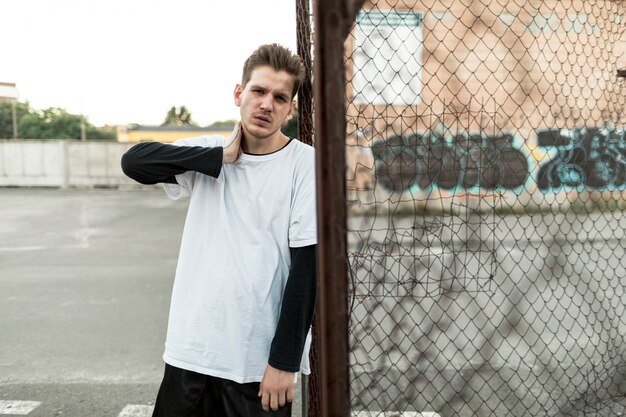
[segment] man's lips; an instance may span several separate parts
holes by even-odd
[[[254,115],[254,120],[263,124],[271,124],[271,119],[265,116],[259,115],[255,116]]]

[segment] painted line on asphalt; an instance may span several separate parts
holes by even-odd
[[[134,405],[130,404],[125,406],[123,410],[119,413],[118,417],[150,417],[153,412],[154,406],[146,405]]]
[[[41,404],[41,402],[35,401],[18,401],[0,400],[0,415],[28,415],[36,408]]]
[[[28,415],[35,409],[41,405],[41,402],[35,401],[16,401],[0,400],[0,415]],[[393,411],[378,411],[363,410],[351,412],[353,417],[441,417],[437,412],[421,412],[407,411],[403,412]],[[118,415],[118,417],[151,417],[155,406],[149,405],[127,404]]]

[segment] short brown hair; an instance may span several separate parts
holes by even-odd
[[[262,45],[257,48],[248,58],[244,64],[242,78],[242,85],[244,88],[249,81],[254,69],[263,66],[269,66],[278,71],[284,71],[293,76],[294,83],[291,98],[295,97],[296,94],[305,77],[305,69],[301,59],[287,48],[275,43]]]

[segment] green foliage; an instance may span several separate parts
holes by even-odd
[[[60,108],[50,108],[40,111],[31,109],[27,103],[17,102],[16,107],[16,116],[18,128],[18,138],[35,139],[81,139],[81,122],[82,116],[71,114]],[[12,106],[10,102],[0,102],[0,139],[8,139],[13,138],[12,111]],[[116,133],[111,130],[96,128],[85,120],[84,123],[86,139],[116,140]]]
[[[104,127],[98,128],[91,125],[86,125],[86,139],[107,140],[113,140],[113,141],[117,140],[117,133],[114,127]]]
[[[191,118],[191,114],[185,106],[181,106],[178,108],[172,106],[168,112],[162,126],[171,125],[181,126],[188,125],[197,125]]]
[[[60,108],[51,108],[38,112],[32,112],[24,116],[19,123],[19,132],[21,137],[32,139],[80,139],[81,135],[80,127],[81,121],[80,116],[70,115]]]
[[[297,126],[298,122],[298,112],[296,108],[292,116],[281,128],[282,133],[291,138],[298,138],[298,130]]]
[[[12,106],[11,102],[7,101],[2,101],[0,104],[0,139],[9,139],[13,138],[13,115]],[[16,117],[17,121],[21,120],[29,111],[29,107],[28,103],[17,102],[15,105],[15,109]]]
[[[228,130],[233,129],[236,123],[236,120],[226,120],[222,121],[217,121],[207,126],[207,128],[216,129],[221,129]]]
[[[19,122],[18,128],[20,138],[37,139],[81,139],[81,126],[82,116],[71,114],[60,108],[49,108],[41,111],[32,111],[22,117]],[[97,139],[112,140],[116,138],[115,132],[97,128],[90,124],[85,119],[84,123],[86,139]]]

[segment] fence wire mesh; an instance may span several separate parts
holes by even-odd
[[[624,1],[427,0],[418,2],[373,0],[365,3],[345,43],[347,91],[347,179],[349,220],[351,404],[355,415],[454,416],[617,416],[626,412],[626,263],[624,259],[626,244],[626,132],[624,128],[624,80],[617,77],[626,30]]]
[[[302,60],[306,70],[306,75],[304,81],[297,94],[298,124],[298,139],[305,143],[313,145],[313,137],[314,133],[313,122],[312,57],[312,49],[313,40],[312,27],[311,0],[296,0],[296,24],[297,52]],[[319,358],[317,345],[318,335],[318,326],[314,324],[312,330],[313,341],[309,356],[311,373],[310,377],[303,377],[302,390],[302,417],[313,416],[320,416]],[[319,320],[315,312],[314,323]]]

